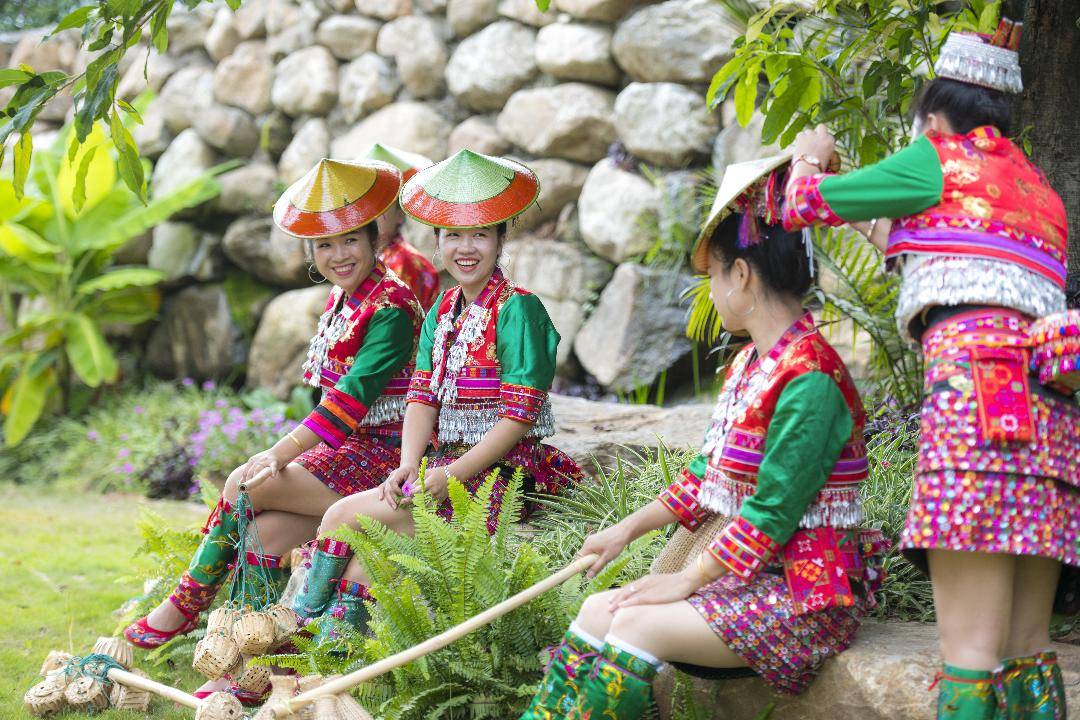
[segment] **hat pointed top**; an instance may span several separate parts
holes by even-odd
[[[383,161],[395,166],[400,170],[406,180],[410,178],[416,172],[432,165],[434,161],[423,155],[380,143],[374,143],[369,146],[359,155],[359,159],[366,159]]]

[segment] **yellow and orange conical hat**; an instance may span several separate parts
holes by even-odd
[[[339,235],[355,230],[373,221],[395,202],[402,183],[401,172],[394,166],[384,162],[369,160],[348,162],[323,158],[311,170],[286,190],[275,204],[273,215],[274,223],[283,231],[296,237],[309,239]]]

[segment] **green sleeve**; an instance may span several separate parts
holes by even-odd
[[[880,217],[897,218],[915,214],[935,205],[940,201],[943,185],[941,165],[936,149],[925,136],[921,136],[905,148],[878,163],[846,174],[825,177],[820,184],[821,196],[835,214],[846,221],[865,221]]]
[[[418,345],[415,369],[428,372],[432,371],[432,354],[434,333],[438,323],[438,311],[445,291],[437,297],[434,304],[428,312],[422,327]]]
[[[844,446],[850,438],[853,427],[851,413],[837,384],[825,373],[811,372],[792,379],[782,391],[766,433],[765,454],[759,469],[756,491],[742,505],[740,516],[780,545],[785,544],[795,531],[807,509],[832,472]]]
[[[505,301],[499,311],[496,329],[497,354],[500,365],[500,379],[503,384],[521,385],[545,392],[549,390],[555,375],[556,353],[560,337],[539,298],[531,294],[515,294]]]
[[[413,346],[413,323],[406,311],[395,307],[377,309],[370,320],[361,346],[348,373],[337,381],[335,389],[345,393],[369,407],[380,395],[391,378],[405,367],[411,358]]]

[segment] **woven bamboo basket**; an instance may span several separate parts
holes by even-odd
[[[375,720],[349,692],[338,694],[339,710],[341,720]],[[333,680],[341,676],[335,675],[328,678],[328,680]]]
[[[211,680],[217,680],[237,669],[237,665],[242,662],[239,648],[232,638],[220,633],[206,635],[195,647],[193,662],[193,668]]]
[[[207,621],[207,634],[218,632],[230,634],[233,626],[240,615],[238,611],[232,608],[222,606],[216,609],[209,614]]]
[[[63,668],[74,657],[69,653],[55,650],[49,652],[39,672],[39,675],[46,676],[56,670]]]
[[[106,709],[109,705],[109,694],[104,683],[90,677],[83,676],[76,679],[67,685],[64,691],[64,698],[68,704],[77,710],[92,713]]]
[[[262,655],[275,643],[277,632],[277,625],[274,619],[264,611],[247,611],[242,614],[239,619],[232,627],[232,637],[242,653],[248,655]]]
[[[44,680],[31,687],[24,695],[23,701],[25,709],[32,715],[40,717],[55,713],[62,709],[66,704],[64,693],[67,682],[67,677],[63,672],[47,675]]]
[[[244,708],[236,697],[226,692],[215,692],[201,702],[195,714],[195,720],[242,720],[244,716]]]
[[[316,698],[314,705],[314,720],[340,720],[339,704],[337,696],[331,695]]]
[[[118,683],[114,683],[109,698],[111,707],[123,710],[128,710],[138,713],[146,713],[153,694],[148,691],[131,687]],[[149,675],[137,668],[131,668],[130,673],[149,679]]]
[[[275,603],[269,606],[265,611],[267,615],[271,618],[275,626],[275,645],[282,643],[294,634],[297,629],[296,615],[291,609],[280,604]]]
[[[275,675],[270,678],[271,686],[271,694],[251,720],[275,720],[271,708],[276,704],[291,699],[297,691],[298,679],[291,675]]]
[[[725,515],[713,514],[693,532],[680,525],[664,548],[652,563],[651,573],[674,573],[685,569],[700,553],[704,551],[721,529],[726,526],[730,519]]]
[[[247,663],[247,658],[245,658],[245,665],[242,671],[234,675],[237,686],[244,690],[254,693],[262,693],[265,689],[270,680],[271,674],[270,667],[265,665],[252,665]]]
[[[130,669],[134,659],[133,650],[131,646],[125,641],[115,637],[99,637],[96,642],[91,652],[94,654],[103,654],[111,657],[125,669]]]
[[[324,684],[326,680],[323,676],[316,674],[302,677],[298,680],[298,691],[301,693],[314,689]],[[313,703],[304,707],[299,710],[299,716],[301,720],[314,720],[316,707]]]

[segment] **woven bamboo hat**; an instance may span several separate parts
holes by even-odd
[[[372,160],[348,162],[323,158],[311,170],[284,192],[274,206],[273,220],[281,230],[296,237],[310,239],[340,235],[357,229],[373,221],[394,203],[402,183],[401,171],[391,164]]]
[[[539,195],[539,182],[535,173],[523,164],[504,158],[488,156],[463,149],[451,157],[418,172],[403,186],[401,193],[401,206],[408,215],[420,222],[437,228],[458,228],[491,226],[510,220],[525,211]]]
[[[691,256],[693,268],[697,271],[704,273],[708,268],[708,240],[718,225],[732,212],[739,210],[736,202],[742,198],[761,181],[765,180],[772,171],[785,165],[791,160],[791,153],[785,154],[729,165],[726,168],[710,213],[694,245]]]
[[[388,163],[398,168],[402,172],[403,181],[407,181],[419,171],[432,165],[433,161],[426,156],[379,143],[374,143],[358,156],[357,161],[374,160]]]

